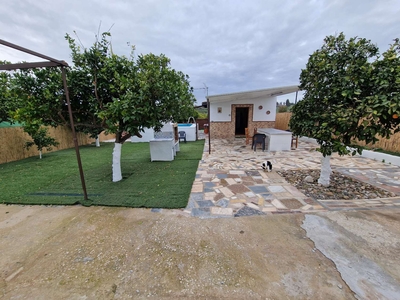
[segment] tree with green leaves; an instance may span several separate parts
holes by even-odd
[[[13,72],[11,79],[13,96],[11,101],[17,101],[19,102],[12,115],[14,119],[22,123],[33,126],[42,125],[54,127],[68,123],[68,115],[62,82],[61,73],[58,68],[36,68],[34,69],[24,69]]]
[[[398,116],[400,112],[400,46],[398,38],[381,57],[376,45],[364,38],[351,38],[347,40],[342,32],[337,36],[329,36],[325,38],[323,46],[312,54],[309,58],[306,68],[301,71],[300,80],[300,89],[304,91],[303,100],[297,103],[292,110],[292,115],[289,126],[293,134],[315,138],[319,145],[319,150],[322,154],[321,174],[318,182],[323,185],[329,185],[331,172],[330,163],[330,157],[333,152],[342,155],[361,153],[363,148],[356,144],[356,140],[372,143],[376,142],[379,136],[389,138],[391,134],[400,131]]]
[[[83,94],[89,101],[88,110],[93,112],[103,128],[116,135],[115,145],[113,155],[113,181],[118,181],[122,179],[120,161],[122,144],[133,135],[140,137],[145,128],[154,128],[156,132],[161,129],[164,123],[179,119],[189,110],[194,107],[195,100],[187,76],[170,68],[170,61],[166,56],[150,54],[139,55],[136,60],[132,54],[129,58],[122,56],[117,56],[112,52],[110,43],[107,39],[109,33],[104,33],[101,39],[90,48],[82,51],[71,37],[67,36],[71,48],[74,65],[74,71],[77,71],[79,76],[86,78],[86,89],[91,85],[91,92]]]
[[[163,55],[145,54],[135,58],[133,54],[129,57],[114,54],[109,40],[110,34],[104,33],[90,48],[81,48],[68,34],[66,38],[72,52],[73,66],[67,70],[68,83],[75,126],[77,130],[95,136],[104,130],[109,133],[114,133],[116,138],[113,156],[113,181],[118,181],[122,179],[120,161],[122,144],[132,136],[140,136],[145,128],[153,128],[157,131],[161,129],[164,123],[181,119],[193,110],[195,99],[190,86],[188,76],[171,68],[169,59]],[[40,120],[45,125],[57,126],[69,124],[67,105],[64,97],[60,72],[58,69],[43,69],[22,70],[13,76],[18,88],[18,93],[24,103],[15,114],[21,121]]]
[[[281,105],[279,106],[278,107],[278,113],[283,113],[288,112],[289,108],[285,105]]]
[[[12,112],[16,109],[17,105],[17,100],[12,97],[13,90],[11,87],[11,76],[9,72],[0,71],[0,122],[8,122],[13,123]],[[4,64],[9,63],[1,60],[0,64]]]
[[[55,139],[48,135],[48,129],[45,127],[41,126],[37,124],[30,124],[26,126],[24,126],[24,131],[30,135],[32,139],[32,141],[30,141],[26,142],[25,147],[28,149],[35,145],[36,145],[37,148],[39,152],[39,158],[42,159],[42,153],[43,149],[47,149],[45,150],[51,151],[53,146],[58,146],[59,144]]]

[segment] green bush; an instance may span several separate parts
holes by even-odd
[[[283,105],[281,106],[279,106],[278,109],[278,113],[288,112],[288,107]]]

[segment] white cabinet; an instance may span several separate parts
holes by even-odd
[[[287,131],[280,130],[272,128],[258,128],[257,131],[259,133],[266,134],[269,139],[268,147],[268,151],[274,151],[291,150],[292,133]]]
[[[150,140],[150,147],[151,161],[170,161],[174,160],[174,156],[176,152],[175,143],[173,138],[157,138],[159,139],[154,139]]]

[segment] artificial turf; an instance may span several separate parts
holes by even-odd
[[[121,163],[123,180],[118,182],[112,182],[112,159],[113,143],[103,143],[100,148],[92,145],[80,147],[80,152],[89,200],[84,200],[74,148],[45,154],[41,160],[37,157],[33,157],[0,165],[0,203],[8,204],[67,205],[80,204],[89,205],[139,207],[156,208],[182,208],[186,206],[199,162],[202,155],[205,140],[180,144],[180,150],[173,161],[166,162],[158,161],[150,162],[150,148],[148,143],[125,143],[122,147]]]

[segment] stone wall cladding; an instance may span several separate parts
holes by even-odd
[[[253,104],[233,104],[231,107],[231,122],[210,122],[210,133],[212,139],[235,139],[235,131],[236,109],[238,107],[249,107],[248,126],[250,135],[253,135],[254,128],[274,128],[275,124],[275,121],[253,121]]]
[[[252,122],[253,126],[254,129],[254,127],[259,128],[275,128],[275,121],[259,121],[255,122]],[[252,134],[252,131],[251,132]]]
[[[230,139],[234,137],[234,126],[232,131],[232,123],[230,122],[211,122],[210,127],[210,131],[211,139]]]

